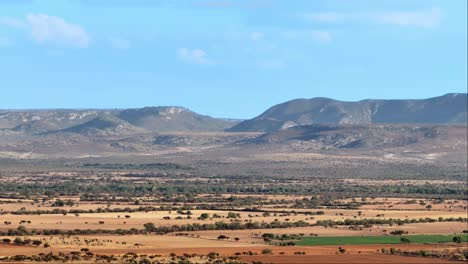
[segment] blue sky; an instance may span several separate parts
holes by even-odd
[[[165,105],[180,105],[201,113],[217,117],[250,118],[259,114],[272,105],[296,98],[328,97],[350,101],[371,98],[425,98],[452,92],[467,92],[467,0],[191,0],[0,0],[0,109],[21,108],[119,108]]]

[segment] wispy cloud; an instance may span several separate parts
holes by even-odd
[[[442,16],[442,10],[438,7],[431,7],[433,8],[414,11],[379,12],[370,12],[356,13],[352,12],[348,13],[344,12],[328,12],[308,13],[300,15],[305,19],[316,22],[329,23],[341,22],[364,21],[374,23],[378,23],[401,26],[408,26],[428,28],[434,28],[441,24]]]
[[[377,15],[376,18],[379,21],[383,23],[396,25],[401,26],[413,26],[430,28],[437,27],[441,22],[442,16],[442,12],[440,8],[434,7],[429,10],[418,11],[414,12],[397,12],[385,13]]]
[[[272,2],[271,0],[194,0],[191,5],[194,7],[209,8],[267,8],[271,7],[273,3]]]
[[[308,34],[310,34],[312,38],[320,42],[324,43],[328,43],[332,41],[332,37],[330,32],[321,30],[313,30]]]
[[[69,45],[76,47],[83,48],[89,46],[91,39],[90,35],[86,31],[86,30],[79,25],[68,22],[62,18],[55,16],[51,16],[44,14],[36,14],[32,13],[27,15],[24,19],[19,19],[6,17],[0,18],[0,24],[19,29],[28,31],[28,32],[37,44],[55,43]]]
[[[318,13],[311,13],[303,14],[303,17],[309,20],[321,22],[334,22],[338,20],[344,15],[336,12],[320,12]]]
[[[289,30],[291,31],[286,31],[282,33],[283,37],[290,39],[307,39],[326,44],[332,42],[332,35],[329,31],[323,30]]]
[[[205,51],[201,49],[195,49],[181,48],[177,50],[177,56],[180,60],[192,63],[201,64],[208,64],[212,62],[207,58],[207,55]]]
[[[250,39],[254,41],[256,41],[261,40],[264,36],[265,35],[261,32],[251,32],[250,35]]]
[[[131,44],[130,40],[118,37],[114,37],[110,38],[110,43],[112,47],[112,48],[122,50],[126,50],[130,49],[131,45]]]
[[[27,14],[26,19],[31,29],[31,34],[37,43],[42,44],[50,42],[55,42],[69,44],[73,46],[80,47],[87,47],[89,44],[91,39],[89,35],[81,26],[74,24],[70,23],[59,17],[42,14]]]

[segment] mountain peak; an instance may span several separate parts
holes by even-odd
[[[401,123],[442,124],[467,123],[467,94],[460,93],[458,94],[447,94],[442,96],[425,99],[401,100],[376,100],[370,99],[353,102],[348,102],[340,101],[328,98],[319,97],[308,99],[295,99],[272,107],[254,119],[244,121],[233,127],[227,130],[233,132],[267,132],[276,131],[296,125],[325,124],[358,124]]]

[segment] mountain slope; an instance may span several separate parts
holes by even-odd
[[[108,113],[108,110],[82,110],[60,109],[55,109],[53,110],[4,110],[0,111],[0,129],[3,128],[19,130],[26,132],[37,133],[34,127],[41,127],[43,129],[50,126],[51,129],[63,129],[86,122],[96,117],[100,114]]]
[[[300,144],[307,144],[311,147],[320,149],[333,148],[375,148],[404,146],[416,143],[427,139],[431,140],[446,134],[447,129],[458,130],[462,130],[467,127],[462,126],[458,127],[454,126],[448,127],[428,125],[424,126],[406,125],[327,125],[313,124],[315,125],[297,126],[286,129],[264,134],[256,138],[247,141],[244,143],[269,144],[282,144],[294,142],[300,142]]]
[[[120,112],[117,116],[122,119],[133,125],[144,128],[150,131],[155,131],[159,132],[168,131],[221,131],[234,125],[235,123],[228,121],[198,114],[182,107],[146,107],[139,109],[127,109]]]
[[[463,123],[467,123],[467,94],[447,94],[443,96],[426,99],[416,100],[364,100],[356,102],[344,102],[326,98],[298,99],[283,103],[272,107],[256,118],[242,122],[227,130],[231,132],[269,132],[287,128],[298,125],[323,124],[373,124],[396,123],[445,124]]]
[[[131,125],[140,129],[138,131],[164,132],[162,131],[221,131],[238,123],[237,121],[213,118],[208,116],[201,115],[182,107],[146,107],[135,109],[100,109],[78,110],[69,109],[35,110],[0,110],[0,129],[6,129],[27,134],[36,134],[61,131],[68,132],[72,132],[77,129],[81,130],[88,126],[97,129],[111,119],[118,123],[125,122],[127,127]],[[90,123],[94,118],[99,118]],[[112,129],[107,128],[108,132]]]
[[[132,125],[127,122],[116,117],[111,115],[101,115],[87,122],[65,129],[58,132],[70,132],[77,133],[89,136],[106,136],[128,134],[142,132],[145,130]]]

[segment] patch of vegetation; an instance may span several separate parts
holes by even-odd
[[[305,237],[298,241],[295,245],[301,246],[324,245],[349,245],[382,244],[397,244],[406,243],[401,240],[403,238],[409,239],[410,243],[422,244],[425,243],[446,243],[453,242],[455,237],[460,237],[460,242],[468,242],[468,235],[464,234],[459,234],[455,235],[416,235],[394,236],[349,236],[327,237]]]

